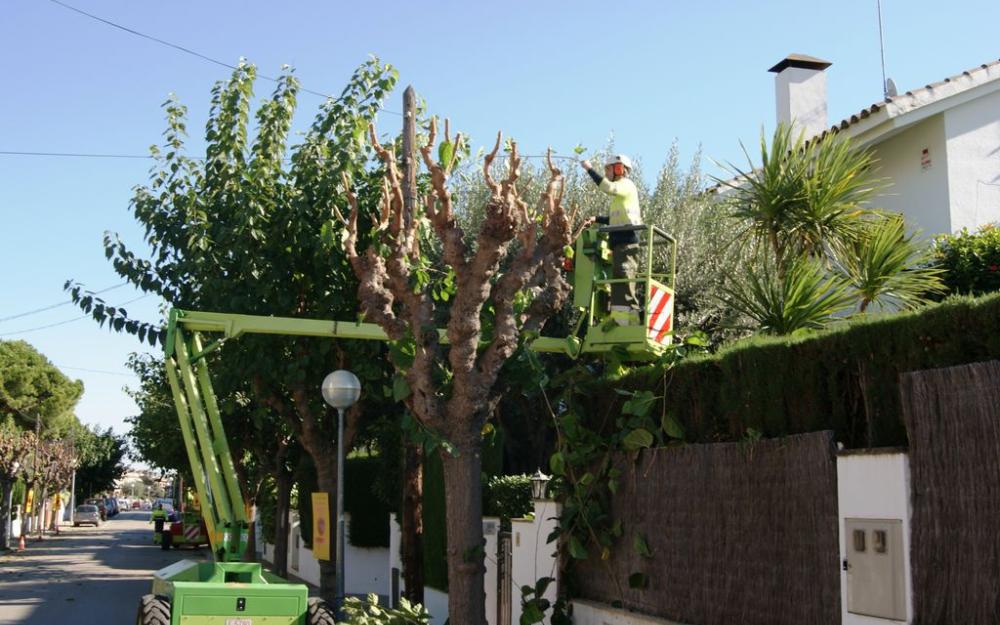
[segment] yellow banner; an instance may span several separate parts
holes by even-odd
[[[312,492],[313,532],[312,546],[313,556],[318,560],[330,560],[332,534],[330,521],[329,496],[327,492]]]

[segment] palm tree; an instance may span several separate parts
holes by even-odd
[[[834,267],[836,272],[855,292],[859,301],[859,312],[865,313],[872,303],[882,309],[897,310],[917,307],[927,302],[929,295],[946,292],[942,280],[943,270],[932,265],[933,252],[930,247],[915,240],[916,233],[907,233],[904,219],[898,215],[880,215],[874,218],[864,220],[855,237],[840,242],[834,249]]]
[[[795,137],[790,126],[778,125],[769,144],[762,130],[760,142],[760,166],[755,166],[748,152],[743,148],[751,169],[744,171],[732,165],[725,166],[734,177],[728,180],[715,179],[732,190],[732,217],[743,222],[743,239],[770,250],[778,275],[783,277],[790,258],[802,255],[817,257],[825,254],[831,245],[854,236],[860,217],[866,213],[866,205],[882,186],[882,181],[872,176],[873,157],[871,151],[854,149],[847,139],[829,135],[806,142],[802,134]]]
[[[768,334],[785,335],[801,331],[822,328],[853,303],[854,296],[841,278],[826,271],[820,261],[804,256],[797,256],[788,261],[782,272],[770,259],[763,262],[760,269],[747,268],[745,284],[733,283],[727,287],[725,302],[733,309],[755,321],[761,331]]]

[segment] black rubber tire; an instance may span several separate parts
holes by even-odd
[[[161,533],[161,541],[160,545],[162,550],[169,550],[173,544],[172,535],[169,531],[170,530],[166,530]]]
[[[336,625],[335,612],[332,606],[322,599],[318,598],[309,598],[307,612],[307,625]]]
[[[136,625],[170,625],[171,621],[170,612],[171,608],[169,600],[165,597],[147,594],[140,599],[136,622]]]

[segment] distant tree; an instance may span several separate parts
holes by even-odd
[[[79,461],[76,478],[77,488],[86,496],[113,490],[117,482],[124,474],[126,470],[124,462],[128,449],[125,437],[116,435],[109,428],[102,432],[95,427],[89,433],[85,443],[77,442],[75,446]]]
[[[48,436],[57,436],[72,428],[76,421],[73,410],[83,393],[83,383],[78,380],[74,381],[67,377],[44,356],[24,341],[0,341],[0,418],[10,418],[19,428],[35,430],[39,426],[42,433]]]

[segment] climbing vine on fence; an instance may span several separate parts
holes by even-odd
[[[657,360],[642,367],[661,372],[663,385],[658,394],[650,390],[633,391],[616,388],[622,377],[636,368],[628,364],[629,354],[623,350],[609,352],[601,360],[583,361],[549,379],[537,355],[525,351],[524,357],[536,371],[543,396],[557,433],[557,449],[550,457],[549,468],[553,477],[549,484],[549,494],[563,505],[558,526],[548,538],[549,542],[557,541],[568,562],[593,558],[608,562],[613,549],[627,546],[644,558],[653,557],[644,535],[629,528],[627,520],[611,518],[610,505],[622,477],[612,460],[622,452],[636,457],[643,448],[683,444],[684,432],[679,422],[665,410],[655,411],[653,407],[665,405],[660,401],[673,365],[694,351],[703,352],[708,341],[700,333],[671,348]],[[617,579],[609,566],[607,570],[623,596],[625,587],[642,588],[649,582],[642,573],[631,574],[628,579]],[[596,396],[609,393],[616,393],[618,401],[595,402]],[[606,406],[599,412],[594,410],[597,405]]]

